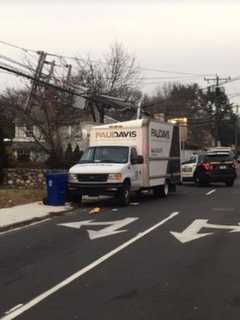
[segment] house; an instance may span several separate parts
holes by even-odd
[[[15,136],[12,141],[12,144],[11,148],[15,158],[20,161],[45,161],[48,156],[46,152],[44,152],[43,147],[45,143],[44,139],[42,139],[38,128],[35,126],[28,128],[22,124],[16,124],[15,131]],[[90,131],[92,127],[98,125],[98,123],[88,120],[84,120],[77,124],[63,124],[59,130],[61,135],[63,149],[66,150],[69,143],[71,144],[73,151],[77,145],[80,150],[84,150],[88,147]],[[117,121],[108,116],[105,116],[105,123],[113,123]],[[38,142],[32,137],[36,137]]]
[[[49,152],[47,152],[51,147],[51,138],[55,139],[55,146],[61,145],[64,152],[69,144],[71,144],[73,151],[78,146],[80,150],[85,150],[88,145],[89,133],[92,126],[95,126],[100,123],[93,121],[89,111],[86,106],[79,103],[79,107],[69,105],[62,109],[59,109],[49,100],[43,108],[36,106],[32,106],[31,113],[31,117],[35,120],[32,121],[33,125],[29,125],[29,118],[19,117],[16,114],[15,125],[15,135],[12,141],[12,146],[11,148],[15,158],[20,161],[44,161],[48,158]],[[98,99],[107,106],[107,111],[104,117],[104,123],[113,123],[118,121],[122,114],[127,113],[130,106],[129,104],[124,102],[120,99],[106,96],[99,96]],[[114,109],[115,108],[119,109],[115,112],[117,120],[113,119]],[[28,126],[24,120],[24,119],[28,119]],[[125,112],[119,112],[120,110]],[[42,132],[45,132],[43,136]]]
[[[37,161],[45,161],[48,157],[47,153],[43,149],[45,142],[43,138],[41,138],[40,132],[36,126],[29,128],[21,124],[21,125],[17,124],[15,128],[15,136],[12,141],[11,149],[16,159],[20,161],[30,161],[28,160]],[[64,125],[59,129],[63,143],[63,149],[66,150],[68,144],[71,143],[73,149],[78,145],[80,150],[85,150],[88,145],[89,134],[91,127],[96,125],[96,123],[88,121],[82,121],[80,125],[72,124]],[[32,137],[36,137],[38,142],[34,138]]]

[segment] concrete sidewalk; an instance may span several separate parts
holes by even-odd
[[[2,231],[25,224],[27,224],[35,221],[39,221],[46,218],[51,216],[51,215],[72,210],[74,208],[70,205],[60,206],[51,206],[45,205],[40,202],[35,202],[33,203],[6,208],[0,209],[0,231]]]

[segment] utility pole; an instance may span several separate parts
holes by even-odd
[[[144,99],[144,97],[141,97],[140,101],[138,102],[137,109],[137,114],[136,119],[141,119],[142,113],[142,103]]]
[[[50,69],[48,75],[46,76],[46,80],[45,80],[48,84],[54,72],[54,69],[56,65],[55,62],[55,60],[52,61],[51,62],[49,61],[44,61],[44,64],[50,65]]]
[[[70,64],[66,64],[65,66],[68,70],[66,80],[66,82],[68,85],[71,77],[72,69],[72,65]]]
[[[71,88],[70,82],[71,80],[72,70],[72,66],[71,64],[67,64],[63,66],[67,69],[67,74],[65,78],[64,80],[63,78],[63,86],[66,88]],[[66,104],[71,101],[73,103],[74,103],[74,99],[75,101],[73,94],[67,94],[69,95],[64,94],[63,97],[64,97],[64,101]]]
[[[215,146],[220,146],[219,131],[219,116],[220,110],[219,99],[219,95],[221,87],[220,88],[221,83],[219,83],[223,81],[225,82],[231,80],[231,78],[230,77],[226,78],[220,78],[217,74],[215,78],[204,78],[205,81],[210,82],[214,82],[215,92],[214,105],[215,103]]]
[[[47,54],[43,51],[38,51],[37,53],[39,54],[39,58],[36,70],[34,76],[34,80],[33,78],[31,90],[26,102],[26,104],[25,111],[28,112],[31,106],[32,99],[35,92],[38,84],[38,80],[40,79],[42,71],[45,61]]]
[[[236,114],[235,114],[236,116],[234,126],[234,138],[235,150],[237,153],[238,149],[238,129],[239,117],[238,115],[239,111],[239,107],[237,104],[236,109]]]

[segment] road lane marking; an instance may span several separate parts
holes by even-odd
[[[52,219],[48,218],[40,221],[35,222],[25,225],[11,229],[6,231],[0,232],[0,236],[8,234],[12,232],[21,230],[32,227],[33,226],[38,225],[40,224],[51,220]]]
[[[79,221],[68,223],[62,223],[57,225],[61,226],[68,227],[76,229],[80,229],[83,226],[91,227],[92,226],[104,226],[106,227],[102,229],[97,231],[95,230],[87,230],[90,239],[93,240],[104,237],[109,236],[111,236],[120,233],[126,232],[128,230],[118,230],[139,219],[138,217],[128,217],[130,218],[125,218],[121,220],[109,221],[96,222],[93,220],[89,220]]]
[[[208,223],[208,219],[196,219],[186,229],[181,232],[176,232],[170,231],[170,235],[171,234],[179,241],[184,244],[191,241],[213,234],[213,232],[203,233],[198,233],[200,232],[202,228],[210,229],[229,230],[230,233],[233,233],[240,232],[240,224],[236,225],[224,225],[212,224]]]
[[[7,315],[18,309],[23,306],[23,304],[19,304],[17,305],[9,310],[10,311],[5,312],[6,316]]]
[[[88,272],[104,262],[121,251],[153,231],[175,217],[180,213],[178,212],[173,212],[169,216],[153,226],[143,232],[140,233],[131,239],[109,252],[103,256],[99,258],[87,266],[81,269],[77,272],[73,274],[55,286],[39,295],[21,307],[10,314],[0,318],[0,320],[10,320],[14,319],[25,312],[41,302],[51,295],[68,285]]]
[[[205,194],[208,196],[216,192],[216,189],[214,189],[212,190]]]

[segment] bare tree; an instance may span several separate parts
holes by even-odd
[[[78,60],[78,64],[79,70],[77,75],[74,80],[75,82],[88,88],[88,109],[90,112],[94,121],[104,122],[104,118],[105,112],[110,106],[99,98],[100,95],[106,95],[123,99],[125,102],[136,103],[141,98],[141,94],[139,87],[141,79],[140,76],[140,70],[136,62],[136,58],[128,53],[121,44],[116,43],[110,47],[110,51],[104,55],[102,60],[98,61],[94,61],[89,57],[84,60]]]
[[[36,63],[26,59],[25,64],[32,81],[27,83],[25,89],[17,90],[11,89],[3,93],[0,97],[0,106],[12,114],[15,119],[21,124],[39,147],[42,150],[47,154],[55,166],[64,158],[63,151],[64,139],[62,131],[63,127],[68,125],[75,126],[80,125],[81,119],[87,117],[87,113],[91,113],[92,119],[96,122],[104,122],[105,111],[118,110],[122,111],[125,110],[123,101],[133,103],[140,98],[141,92],[137,89],[140,82],[140,74],[135,57],[131,56],[121,45],[116,43],[111,47],[109,52],[105,54],[100,62],[93,62],[90,58],[83,60],[78,60],[78,70],[74,76],[67,72],[66,66],[67,62],[63,59],[56,62],[44,60],[44,65],[36,80],[34,74],[36,67]],[[83,95],[87,100],[88,107],[86,111],[74,108],[74,93],[79,95]],[[113,100],[104,98],[110,96],[115,97]],[[34,126],[35,130],[28,130]],[[119,101],[115,98],[122,98]],[[78,134],[79,130],[74,131]],[[122,102],[122,108],[119,108]]]
[[[26,109],[26,100],[29,94],[29,90],[27,89],[19,91],[11,90],[7,90],[0,98],[0,106],[4,107],[7,112],[12,114],[12,118],[15,118],[15,123],[27,132],[36,144],[44,153],[48,155],[49,161],[49,166],[56,168],[63,165],[64,155],[64,146],[68,137],[68,136],[64,130],[67,126],[76,126],[80,129],[76,131],[76,135],[81,131],[80,124],[83,111],[73,108],[73,96],[67,96],[63,93],[52,88],[46,87],[39,89],[34,95],[32,101],[31,109]],[[73,140],[75,137],[71,136]]]

